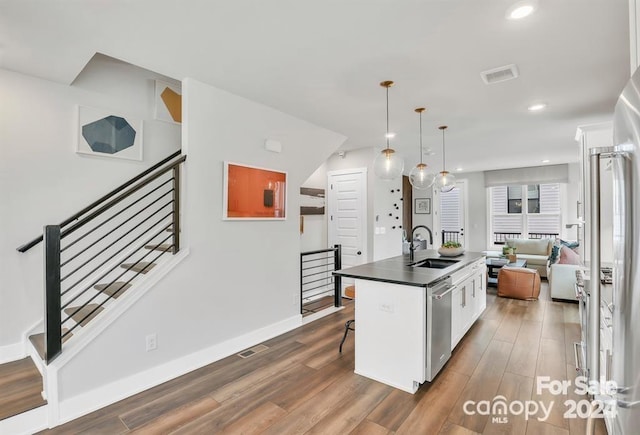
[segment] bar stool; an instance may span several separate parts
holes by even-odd
[[[342,348],[347,336],[349,331],[356,331],[353,325],[356,319],[350,319],[345,324],[345,331],[339,347],[339,353],[342,353]],[[355,298],[355,285],[350,285],[345,288],[344,293],[346,297],[353,299]]]

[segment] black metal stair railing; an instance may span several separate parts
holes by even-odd
[[[303,252],[300,255],[300,309],[302,314],[309,310],[305,308],[305,304],[313,301],[332,292],[333,292],[333,304],[336,308],[342,305],[341,289],[342,285],[340,276],[333,276],[332,272],[341,269],[341,245],[334,245],[334,248]]]
[[[459,242],[460,232],[461,231],[454,231],[442,230],[442,244],[446,243],[447,242]]]
[[[522,232],[494,232],[494,245],[502,245],[506,244],[506,238],[522,238]],[[559,233],[551,233],[531,232],[527,233],[529,239],[555,238],[559,236]]]
[[[45,271],[44,358],[47,364],[61,353],[64,341],[73,335],[74,331],[85,325],[104,309],[105,304],[123,294],[137,277],[150,271],[165,253],[176,254],[180,249],[180,170],[186,157],[178,151],[117,188],[58,225],[45,225],[43,236],[34,239],[17,249],[24,253],[44,240]]]

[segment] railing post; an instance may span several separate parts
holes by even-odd
[[[173,237],[173,254],[175,255],[180,249],[180,180],[180,165],[176,165],[173,169],[173,223],[172,227]]]
[[[60,354],[62,345],[61,328],[61,278],[60,267],[60,226],[56,225],[49,225],[44,227],[44,252],[45,274],[44,278],[45,282],[45,308],[44,313],[45,335],[45,359],[47,364]]]
[[[303,271],[303,261],[304,255],[302,252],[300,255],[300,313],[302,316],[303,312],[303,283],[304,275],[303,277],[304,272]]]
[[[334,275],[334,306],[338,307],[342,306],[342,299],[341,294],[342,290],[342,286],[341,281],[343,277]],[[341,245],[337,243],[334,247],[334,270],[341,270]]]

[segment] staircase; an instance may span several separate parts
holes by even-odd
[[[88,294],[84,299],[92,303],[80,304],[63,309],[62,323],[70,325],[61,329],[62,345],[74,336],[71,330],[84,328],[100,314],[112,302],[125,294],[125,292],[135,286],[133,281],[138,274],[146,275],[160,262],[162,254],[171,250],[173,244],[164,244],[159,246],[146,245],[144,249],[160,251],[161,253],[153,262],[147,261],[141,261],[134,263],[122,263],[119,268],[124,269],[125,280],[97,284],[92,287],[93,293]],[[29,335],[29,340],[42,360],[46,361],[45,332]]]
[[[32,367],[29,358],[24,361],[0,365],[0,374],[3,369],[12,373],[22,366],[25,373],[13,377],[30,379],[29,390],[36,388],[38,394],[25,401],[6,399],[15,404],[10,415],[0,415],[0,432],[8,428],[7,419],[47,419],[45,399],[58,391],[47,391],[47,367],[70,345],[75,346],[72,355],[86,345],[94,335],[89,332],[99,324],[103,329],[116,319],[105,314],[116,308],[125,309],[135,298],[136,290],[149,288],[144,282],[180,251],[180,171],[186,157],[178,151],[120,186],[59,224],[46,226],[42,235],[19,247],[17,251],[24,253],[43,243],[45,288],[45,304],[42,322],[27,334],[32,351],[31,356],[36,367]],[[36,417],[30,416],[38,409],[42,409]],[[33,377],[34,369],[38,376]]]

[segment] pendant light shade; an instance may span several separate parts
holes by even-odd
[[[434,181],[434,185],[439,188],[441,192],[448,192],[454,189],[456,183],[455,176],[447,171],[446,172],[445,159],[445,131],[448,127],[446,126],[437,127],[442,131],[443,155],[443,170],[436,175]]]
[[[417,189],[426,189],[433,185],[434,181],[434,174],[428,171],[428,166],[423,163],[422,131],[422,113],[427,109],[423,108],[418,108],[414,110],[420,115],[420,135],[419,139],[420,145],[420,162],[410,171],[409,180],[412,186]]]
[[[389,131],[389,88],[394,84],[393,81],[383,81],[379,85],[386,88],[386,148],[382,150],[380,154],[374,159],[374,171],[377,176],[382,179],[391,180],[395,179],[402,175],[404,168],[404,160],[394,151],[396,150],[390,148],[389,143],[390,136]]]

